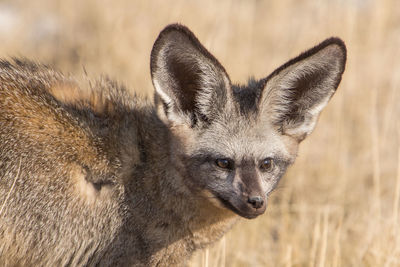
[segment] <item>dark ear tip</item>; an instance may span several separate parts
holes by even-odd
[[[346,50],[346,46],[343,40],[337,37],[331,37],[323,41],[320,45],[324,44],[329,45],[335,44],[339,46],[341,49]]]
[[[172,31],[176,31],[185,33],[190,32],[191,32],[187,27],[179,23],[174,23],[166,26],[160,33],[161,34],[165,34]]]
[[[193,51],[197,51],[209,60],[223,72],[228,77],[224,68],[218,61],[200,42],[191,30],[187,27],[183,25],[178,23],[174,23],[166,26],[160,33],[157,38],[153,46],[151,53],[151,60],[150,65],[152,76],[157,66],[157,59],[159,55],[160,50],[166,45],[175,44],[174,46],[178,46],[182,49],[187,51],[191,48],[193,48]]]
[[[316,48],[320,48],[318,50],[322,49],[326,47],[334,45],[338,46],[341,53],[342,54],[344,63],[346,62],[347,53],[347,49],[345,44],[343,40],[337,37],[331,37],[327,39],[323,41],[323,42],[316,46]]]
[[[165,27],[160,33],[156,41],[157,44],[157,41],[169,36],[171,33],[174,34],[180,34],[185,36],[190,39],[194,39],[196,38],[192,31],[187,27],[183,25],[178,23],[173,23],[175,24],[170,24]]]
[[[284,69],[296,63],[309,57],[330,46],[335,46],[339,48],[338,50],[337,48],[338,55],[341,59],[340,63],[341,65],[340,75],[344,72],[347,58],[347,51],[345,43],[339,38],[337,37],[330,37],[312,48],[302,53],[298,56],[290,60],[278,68],[273,72],[266,78],[264,80],[265,82],[275,75],[276,75]]]
[[[193,33],[185,26],[178,23],[173,23],[175,24],[170,24],[165,27],[159,34],[153,46],[151,53],[151,60],[150,65],[152,74],[155,69],[158,54],[162,46],[166,43],[172,40],[176,39],[177,35],[175,34],[177,34],[186,38],[190,40],[197,40]]]

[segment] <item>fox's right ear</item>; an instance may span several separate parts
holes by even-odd
[[[160,34],[155,42],[151,54],[151,72],[153,84],[156,90],[155,99],[157,105],[163,103],[158,108],[161,117],[165,118],[170,122],[177,124],[185,123],[193,126],[196,124],[206,124],[212,121],[215,116],[223,109],[229,97],[231,84],[229,78],[221,64],[205,49],[191,31],[187,28],[178,24],[174,24],[166,27]]]

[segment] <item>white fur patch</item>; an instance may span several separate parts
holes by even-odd
[[[166,104],[169,108],[170,104],[171,106],[172,100],[162,89],[162,88],[159,83],[157,79],[154,79],[153,81],[156,92],[159,94],[162,99]]]

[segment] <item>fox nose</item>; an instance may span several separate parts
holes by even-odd
[[[251,204],[251,205],[253,208],[258,209],[262,207],[264,203],[264,201],[262,197],[260,196],[250,196],[248,199],[248,203]]]

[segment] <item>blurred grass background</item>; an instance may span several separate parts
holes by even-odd
[[[315,131],[301,146],[297,162],[290,169],[271,199],[266,214],[254,221],[243,220],[225,237],[211,248],[198,252],[191,261],[192,266],[400,266],[400,123],[400,1],[393,0],[279,0],[274,1],[252,0],[186,0],[142,0],[138,1],[118,0],[57,1],[51,0],[24,1],[18,0],[4,1],[0,2],[0,53],[2,57],[22,56],[52,65],[66,73],[82,75],[84,66],[90,77],[105,73],[122,82],[140,94],[151,95],[153,91],[149,71],[149,58],[152,45],[160,30],[169,23],[178,22],[187,25],[226,68],[233,82],[245,82],[250,74],[261,79],[286,61],[330,36],[339,36],[346,42],[348,49],[348,62],[342,82],[337,93],[322,115]]]

